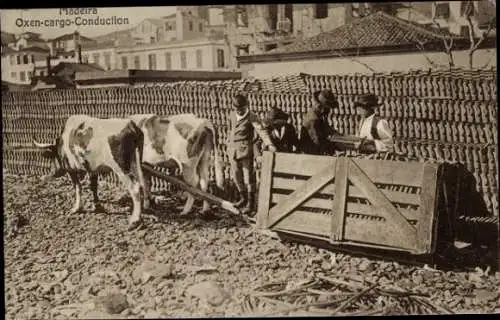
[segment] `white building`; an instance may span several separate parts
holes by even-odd
[[[116,53],[119,60],[118,69],[165,70],[193,70],[208,71],[227,70],[229,67],[229,58],[227,52],[227,46],[224,41],[203,38],[185,41],[173,41],[149,45],[116,48]]]

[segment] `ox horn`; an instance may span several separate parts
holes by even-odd
[[[40,143],[36,141],[34,137],[33,138],[33,144],[38,148],[48,148],[54,145],[55,144],[47,143]]]

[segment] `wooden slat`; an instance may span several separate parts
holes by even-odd
[[[371,205],[352,202],[347,202],[346,207],[347,212],[351,213],[360,214],[371,216],[382,217],[380,213],[376,211],[376,208]],[[332,210],[333,200],[324,199],[311,197],[306,201],[299,206],[304,207],[317,208],[325,210]],[[401,213],[407,220],[414,220],[419,221],[420,211],[404,208],[397,208]],[[272,197],[271,203],[281,203],[288,200],[289,195],[278,194],[274,193]]]
[[[278,177],[273,177],[273,189],[296,190],[296,189],[301,187],[307,180],[301,179],[290,179]],[[334,189],[334,183],[330,183],[326,185],[321,189],[319,189],[317,193],[328,194],[329,194],[333,195]]]
[[[346,210],[346,206],[348,183],[347,176],[348,178],[349,163],[347,158],[339,158],[337,161],[335,181],[335,195],[332,206],[332,214],[330,223],[331,225],[331,229],[330,240],[333,242],[343,241],[344,221]]]
[[[272,179],[272,174],[274,163],[274,153],[268,151],[264,151],[262,158],[262,165],[260,179],[259,193],[258,210],[256,220],[256,224],[257,228],[262,229],[267,228],[267,223],[270,205],[270,200],[273,180]]]
[[[272,229],[290,230],[291,231],[308,233],[328,237],[330,234],[330,228],[329,226],[330,216],[306,211],[296,210],[285,218],[281,220],[276,224],[274,225]]]
[[[351,159],[362,171],[364,171],[373,183],[392,184],[402,185],[416,187],[422,187],[423,168],[423,164],[418,162],[387,161],[383,160],[352,159]]]
[[[408,222],[402,214],[394,207],[386,196],[378,190],[378,189],[372,182],[369,177],[354,161],[350,160],[349,171],[349,180],[361,190],[369,201],[384,218],[386,218],[385,229],[374,229],[381,234],[387,234],[397,238],[397,234],[404,234],[405,236],[400,244],[402,245],[406,245],[408,249],[415,249],[417,238],[417,230],[411,225]]]
[[[391,247],[395,247],[408,250],[407,246],[403,244],[407,243],[406,236],[403,232],[383,232],[388,228],[387,222],[372,220],[359,219],[347,215],[346,217],[344,233],[344,237],[346,241],[355,241],[357,246],[363,246],[365,243],[370,244],[381,245]]]
[[[318,171],[317,169],[329,166],[334,170],[335,166],[336,158],[332,157],[321,156],[301,154],[279,153],[275,153],[275,165],[274,172],[293,174],[309,176],[315,175]]]
[[[414,194],[397,191],[393,191],[386,189],[379,189],[392,202],[415,205],[420,205],[421,201],[421,198],[419,194]],[[306,180],[300,179],[290,179],[278,177],[273,177],[273,188],[276,189],[294,190],[301,186]],[[348,196],[350,197],[365,198],[364,194],[356,186],[350,185],[348,189]],[[326,185],[322,190],[318,190],[318,193],[327,194],[334,194],[334,183]]]
[[[321,188],[334,178],[335,172],[335,168],[328,164],[321,170],[317,171],[318,173],[310,178],[308,181],[303,184],[301,188],[296,189],[293,193],[289,195],[289,200],[281,203],[270,209],[268,225],[270,227],[288,215],[291,211],[304,202]]]
[[[365,220],[352,217],[347,213],[346,217],[344,234],[346,242],[354,242],[355,245],[368,247],[379,246],[384,246],[390,248],[398,248],[406,252],[407,248],[398,246],[399,243],[404,243],[405,234],[399,233],[395,235],[388,233],[378,231],[385,229],[386,223],[381,221]],[[327,240],[330,236],[331,229],[329,224],[330,216],[304,211],[296,210],[285,219],[277,223],[271,230],[276,231],[289,232],[292,234],[308,234],[304,236],[311,238],[315,238]]]
[[[438,170],[438,165],[434,164],[425,164],[423,174],[422,185],[426,187],[422,189],[422,203],[420,207],[420,222],[418,226],[418,247],[421,253],[430,253],[433,249],[433,240],[436,233],[438,215],[436,211],[437,186]]]

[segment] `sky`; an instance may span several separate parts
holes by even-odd
[[[33,32],[40,33],[44,39],[54,38],[64,34],[71,33],[77,30],[83,35],[91,38],[111,32],[126,29],[133,27],[146,18],[157,18],[171,14],[175,12],[175,6],[160,6],[156,7],[118,7],[96,8],[98,14],[92,13],[74,14],[62,12],[58,9],[17,9],[1,10],[0,15],[1,31],[18,34],[24,32]],[[102,20],[106,19],[112,24],[106,25],[82,25],[85,19],[94,19],[97,17]],[[67,25],[68,23],[61,24],[60,20],[65,21],[71,21],[72,25]],[[120,18],[113,21],[112,16]],[[26,23],[33,25],[26,27]],[[118,22],[121,18],[122,25]],[[128,24],[125,23],[128,18]]]

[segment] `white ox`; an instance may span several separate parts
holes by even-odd
[[[85,115],[73,115],[68,118],[61,135],[52,143],[40,143],[33,140],[35,146],[45,150],[42,156],[52,160],[55,170],[52,177],[57,178],[68,173],[70,177],[76,192],[75,204],[69,214],[75,213],[82,210],[80,173],[89,173],[90,185],[93,196],[95,211],[104,210],[98,198],[98,172],[103,171],[113,171],[128,190],[133,201],[132,215],[129,219],[129,229],[134,229],[140,224],[141,204],[141,189],[144,190],[144,179],[140,165],[144,138],[143,133],[131,119],[103,119],[95,118]]]
[[[209,178],[209,170],[211,163],[211,152],[214,151],[214,161],[216,185],[223,190],[223,175],[217,147],[217,136],[213,125],[209,120],[200,118],[193,114],[182,114],[170,116],[164,116],[152,114],[137,114],[130,117],[144,133],[144,143],[142,159],[145,164],[160,165],[174,160],[180,169],[185,182],[207,193]],[[145,208],[149,208],[151,199],[150,192],[151,176],[144,170],[145,186]],[[191,212],[195,198],[188,192],[186,202],[181,215]],[[209,210],[208,202],[204,200],[202,212]]]

